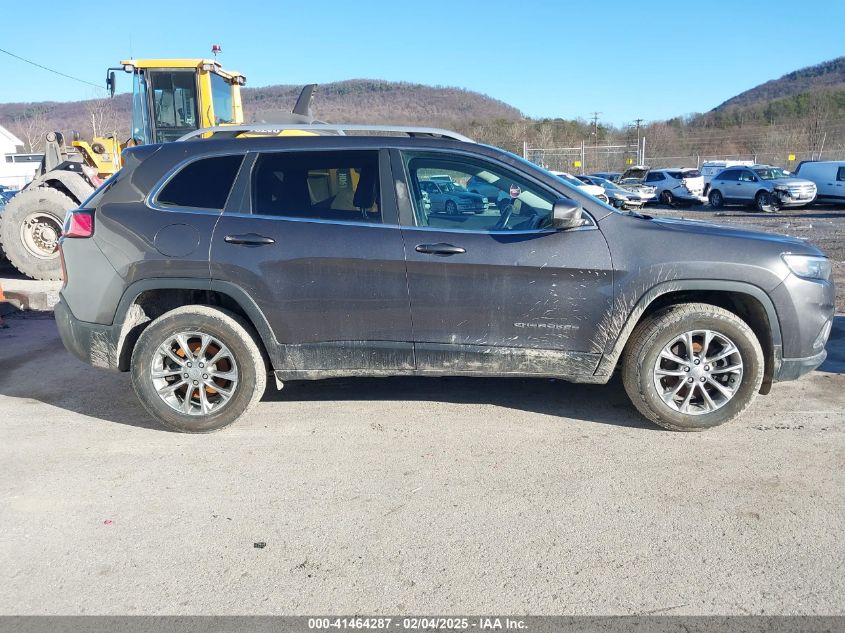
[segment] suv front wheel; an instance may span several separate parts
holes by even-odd
[[[634,405],[646,418],[667,429],[683,431],[698,431],[722,424],[736,418],[750,405],[760,388],[763,379],[764,363],[761,346],[751,328],[736,315],[724,309],[709,304],[689,303],[676,305],[656,313],[639,324],[632,335],[623,358],[622,373],[624,386]]]
[[[131,374],[133,388],[145,409],[164,426],[175,431],[197,433],[211,432],[227,426],[246,413],[259,401],[265,390],[267,370],[265,362],[249,325],[238,316],[226,311],[206,306],[183,306],[167,313],[155,320],[142,332],[132,353]]]

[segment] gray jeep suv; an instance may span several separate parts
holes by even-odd
[[[136,394],[147,410],[165,426],[179,431],[208,432],[232,423],[260,400],[269,374],[280,389],[284,381],[343,376],[448,375],[556,377],[575,382],[606,383],[618,368],[635,408],[655,423],[674,430],[700,430],[732,420],[777,381],[795,379],[822,363],[835,305],[829,261],[818,249],[799,240],[697,222],[619,212],[514,155],[449,132],[339,136],[323,125],[312,136],[219,137],[127,149],[124,168],[67,217],[61,244],[65,283],[55,315],[64,345],[85,363],[130,372]],[[502,193],[501,202],[475,214],[437,214],[424,200],[421,183],[445,173],[460,185],[479,177]]]

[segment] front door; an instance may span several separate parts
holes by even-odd
[[[411,206],[402,227],[406,252],[417,367],[420,372],[529,373],[563,375],[593,373],[606,340],[598,325],[612,302],[612,274],[609,247],[594,223],[567,232],[551,229],[551,212],[557,193],[507,167],[487,159],[446,152],[396,152],[393,167],[405,179],[398,204]],[[449,174],[458,189],[472,178],[484,180],[501,191],[498,202],[481,213],[451,215],[422,204],[422,187],[432,174]]]
[[[303,151],[271,152],[249,155],[226,209],[215,230],[211,252],[211,271],[214,281],[235,284],[249,293],[267,319],[278,343],[273,365],[295,377],[319,369],[324,377],[333,370],[349,375],[351,369],[370,374],[413,369],[413,351],[403,244],[393,196],[382,196],[379,150]],[[389,159],[385,151],[381,157],[386,169]]]
[[[736,191],[735,198],[741,201],[748,202],[753,201],[757,190],[756,181],[757,183],[757,177],[750,170],[744,169],[739,171],[738,178],[735,184],[736,185],[735,190]]]

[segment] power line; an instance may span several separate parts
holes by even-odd
[[[106,89],[102,86],[61,72],[50,68],[38,63],[15,54],[7,50],[0,48],[0,52],[4,53],[12,57],[52,73],[78,82],[86,84],[105,91]]]

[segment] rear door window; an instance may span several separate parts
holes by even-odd
[[[260,154],[252,171],[252,211],[256,214],[327,221],[382,222],[379,182],[378,151],[372,150],[353,151],[283,152]]]
[[[172,177],[155,199],[157,204],[166,207],[192,208],[214,210],[223,210],[244,155],[228,155],[205,158],[195,161],[187,165],[173,177]]]
[[[717,180],[730,181],[734,181],[738,180],[739,170],[726,170],[717,176]]]

